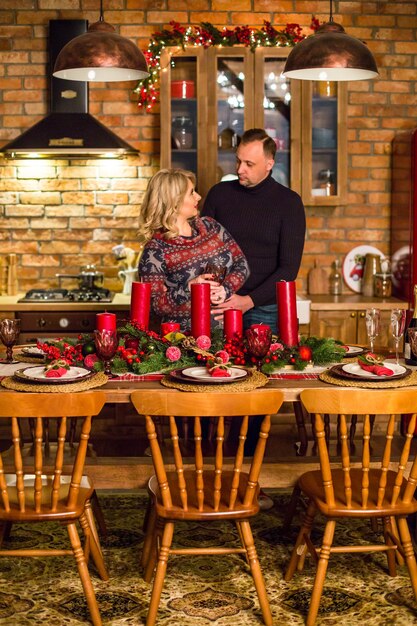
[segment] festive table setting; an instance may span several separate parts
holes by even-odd
[[[254,324],[244,332],[242,312],[236,309],[224,310],[223,324],[213,328],[209,284],[201,283],[191,285],[191,329],[185,333],[175,321],[162,322],[158,333],[149,329],[151,302],[151,282],[132,282],[130,317],[117,327],[115,313],[97,313],[95,333],[45,341],[39,340],[37,345],[14,347],[18,340],[18,320],[1,320],[0,325],[0,338],[7,349],[6,359],[0,365],[0,386],[18,391],[73,392],[104,386],[109,389],[128,383],[130,387],[140,383],[153,381],[158,385],[188,392],[200,391],[215,392],[221,390],[240,392],[273,385],[280,386],[292,381],[314,381],[341,386],[375,388],[417,385],[417,372],[399,362],[398,351],[394,363],[359,346],[345,346],[331,338],[298,337],[295,281],[278,281],[276,287],[278,336],[274,336],[267,324]]]

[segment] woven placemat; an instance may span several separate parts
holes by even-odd
[[[257,388],[262,387],[268,383],[268,377],[259,371],[253,371],[251,376],[241,381],[235,382],[231,384],[207,385],[191,384],[183,383],[172,380],[169,376],[165,376],[161,381],[162,385],[184,391],[197,392],[211,392],[222,391],[235,392],[250,391]]]
[[[98,372],[92,377],[82,381],[74,383],[60,384],[51,385],[43,384],[25,383],[17,380],[12,377],[7,377],[0,381],[0,384],[4,387],[8,389],[25,392],[58,393],[79,392],[102,386],[108,382],[108,377],[102,372]]]
[[[417,371],[414,371],[408,376],[403,379],[399,379],[390,381],[387,380],[376,382],[356,381],[344,379],[332,375],[327,371],[319,374],[319,379],[324,382],[334,385],[346,387],[371,388],[376,389],[392,388],[414,386],[412,385],[417,385]]]

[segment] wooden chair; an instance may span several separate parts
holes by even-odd
[[[90,503],[95,488],[83,472],[92,418],[99,413],[105,402],[105,394],[101,392],[69,393],[29,393],[3,392],[0,401],[0,419],[10,420],[13,446],[13,461],[2,452],[0,459],[0,557],[73,556],[76,563],[94,626],[101,626],[102,622],[87,565],[90,552],[102,580],[109,580],[104,562]],[[3,549],[3,543],[13,523],[37,523],[56,522],[66,526],[72,549],[41,548],[29,549]],[[83,417],[78,446],[71,460],[71,467],[64,465],[64,449],[67,433],[73,417]],[[58,437],[55,459],[43,455],[45,420],[57,421]],[[19,424],[30,419],[34,419],[34,457],[26,457],[22,454],[23,444]],[[85,538],[84,547],[82,547],[77,528],[77,521],[81,525]],[[45,466],[46,458],[51,465]]]
[[[414,497],[417,478],[417,457],[410,453],[412,438],[416,421],[416,413],[411,419],[398,462],[394,457],[392,447],[395,430],[395,420],[403,413],[413,413],[417,406],[417,391],[413,389],[366,390],[362,389],[322,389],[301,391],[301,400],[308,411],[314,414],[320,469],[303,473],[298,482],[300,489],[308,498],[308,508],[294,547],[285,575],[286,582],[291,579],[296,569],[302,569],[307,551],[311,553],[317,564],[317,568],[306,625],[312,626],[316,620],[325,579],[329,558],[332,553],[386,551],[390,576],[396,574],[396,552],[400,552],[407,565],[414,593],[417,600],[417,565],[406,517],[417,511],[417,501]],[[333,545],[336,522],[348,518],[379,518],[383,519],[384,544],[337,546]],[[324,414],[340,418],[341,458],[330,463],[328,448],[325,439]],[[349,437],[346,418],[348,414],[363,415],[362,453],[358,462],[351,463]],[[384,446],[379,458],[371,458],[371,415],[388,415]],[[310,538],[313,523],[317,511],[326,518],[326,524],[321,547],[316,550]],[[406,466],[411,461],[410,471]]]
[[[148,523],[141,564],[145,566],[145,580],[149,583],[156,565],[156,571],[146,626],[151,626],[155,623],[169,555],[233,554],[240,553],[245,554],[253,576],[265,624],[272,625],[272,619],[264,582],[257,555],[249,520],[259,512],[257,497],[259,490],[258,480],[270,427],[270,416],[278,411],[283,401],[283,395],[280,391],[235,393],[181,393],[169,391],[157,393],[145,390],[132,393],[131,399],[138,413],[145,416],[155,473],[149,481],[148,487],[152,503]],[[175,522],[180,521],[207,522],[217,520],[231,521],[236,524],[242,548],[213,547],[209,548],[171,549]],[[244,459],[244,447],[248,425],[249,415],[265,415],[261,427],[257,446],[248,472],[242,470]],[[178,420],[193,417],[194,447],[194,462],[185,467],[178,440]],[[236,454],[229,468],[225,467],[223,453],[225,418],[233,416],[233,420],[241,420],[240,429]],[[202,417],[208,417],[216,423],[216,442],[213,462],[203,458],[201,423]],[[171,458],[165,459],[155,431],[154,416],[168,415],[172,445]]]

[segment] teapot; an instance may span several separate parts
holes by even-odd
[[[131,295],[132,285],[133,281],[137,278],[137,269],[135,268],[133,269],[129,269],[121,270],[117,273],[119,277],[124,280],[123,291],[121,292],[125,295]]]

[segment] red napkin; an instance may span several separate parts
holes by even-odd
[[[382,365],[368,365],[364,364],[361,362],[359,362],[360,367],[366,371],[371,372],[377,375],[378,376],[391,376],[395,373],[392,370]]]
[[[210,373],[212,377],[230,377],[231,375],[231,373],[225,369],[221,368],[214,368]]]
[[[45,372],[45,376],[48,377],[62,377],[68,371],[65,367],[61,367],[54,369],[50,369]]]

